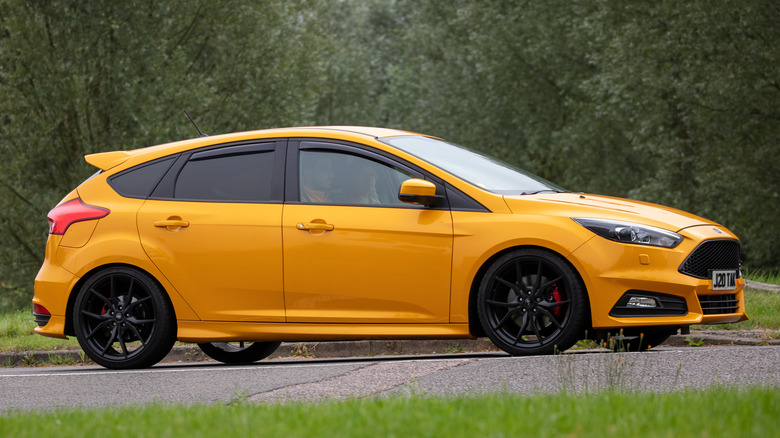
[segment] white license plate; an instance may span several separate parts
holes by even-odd
[[[713,270],[712,273],[712,290],[732,290],[736,289],[737,271],[731,270]]]

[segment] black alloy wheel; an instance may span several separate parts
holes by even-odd
[[[242,342],[225,342],[199,343],[198,345],[203,352],[211,358],[217,361],[228,364],[246,364],[255,362],[264,359],[273,353],[281,344],[281,342]]]
[[[106,368],[117,369],[145,368],[155,364],[164,358],[171,349],[175,341],[176,324],[172,308],[162,288],[146,274],[135,269],[123,267],[114,267],[100,271],[85,282],[80,289],[74,307],[73,314],[76,336],[80,345],[90,359]]]
[[[561,257],[551,252],[536,248],[525,248],[513,251],[500,257],[490,266],[481,282],[478,294],[478,315],[485,331],[495,345],[513,355],[526,355],[549,354],[565,351],[583,337],[589,316],[586,292],[576,271]]]

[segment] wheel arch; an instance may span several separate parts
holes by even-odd
[[[585,282],[581,274],[574,264],[565,256],[556,251],[549,248],[537,245],[515,245],[501,250],[489,257],[479,268],[471,283],[469,290],[468,305],[468,318],[469,330],[472,335],[476,337],[485,337],[486,334],[479,319],[477,305],[477,299],[479,287],[486,272],[497,259],[508,253],[521,249],[538,249],[555,255],[559,257],[570,267],[577,277],[586,296],[585,302],[587,306],[588,319],[592,320],[590,301],[590,296]]]
[[[86,282],[97,274],[107,269],[121,267],[135,270],[147,276],[160,287],[163,292],[163,296],[170,308],[175,321],[176,319],[176,308],[174,305],[169,292],[156,276],[146,270],[134,265],[125,263],[112,263],[98,266],[90,270],[77,281],[71,290],[67,302],[65,316],[65,335],[70,336],[76,336],[73,315],[73,311],[80,289]],[[176,332],[178,329],[178,324],[174,324]]]

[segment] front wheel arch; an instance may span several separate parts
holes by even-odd
[[[573,272],[581,286],[585,296],[583,312],[587,312],[588,328],[592,323],[589,292],[581,275],[575,266],[566,257],[555,251],[545,247],[533,245],[520,245],[506,248],[494,254],[490,257],[481,265],[473,279],[470,288],[468,302],[468,311],[469,331],[475,337],[488,337],[484,329],[479,318],[478,305],[478,296],[480,286],[488,269],[500,258],[507,254],[520,250],[527,249],[544,251],[560,258]],[[585,338],[586,333],[583,333],[583,338]]]

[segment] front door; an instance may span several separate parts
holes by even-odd
[[[296,165],[298,176],[298,201],[285,203],[282,222],[282,233],[284,245],[284,286],[287,322],[351,323],[449,323],[450,280],[453,236],[451,214],[447,208],[429,208],[401,203],[397,197],[401,181],[421,175],[383,158],[341,146],[332,150],[324,143],[302,142]]]

